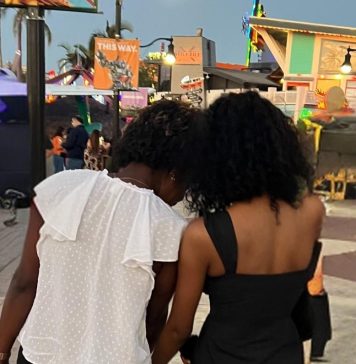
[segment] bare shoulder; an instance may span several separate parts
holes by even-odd
[[[303,198],[302,207],[310,216],[311,217],[313,217],[318,220],[322,220],[326,213],[324,204],[322,202],[318,196],[310,194]]]
[[[209,243],[211,240],[207,231],[204,224],[203,218],[196,218],[190,222],[183,233],[182,244],[183,247],[189,246],[189,250],[197,250],[201,252],[205,250],[210,244]]]
[[[303,200],[302,205],[303,213],[306,222],[315,233],[317,238],[319,238],[321,231],[323,223],[324,218],[326,213],[324,205],[318,196],[314,195],[307,195]]]

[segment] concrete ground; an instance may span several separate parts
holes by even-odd
[[[333,337],[326,347],[324,362],[336,364],[351,364],[356,363],[356,347],[355,343],[356,331],[356,215],[356,200],[347,200],[326,204],[328,217],[326,220],[322,235],[324,262],[325,286],[329,294],[330,306],[332,319]],[[19,210],[18,224],[11,227],[5,227],[2,223],[8,216],[6,211],[0,209],[0,309],[12,275],[18,264],[22,246],[27,227],[28,215],[28,210]],[[195,319],[194,332],[198,333],[209,310],[209,303],[205,294],[201,299]],[[170,362],[176,364],[181,363],[180,359],[177,357]],[[15,363],[16,354],[13,354],[11,364]],[[18,350],[16,345],[14,351]]]

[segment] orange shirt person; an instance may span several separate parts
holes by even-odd
[[[64,170],[64,159],[62,155],[63,155],[64,149],[62,146],[63,139],[64,133],[64,127],[60,126],[57,130],[55,134],[52,138],[51,140],[53,147],[52,152],[53,150],[53,155],[54,173],[56,173],[60,172]]]

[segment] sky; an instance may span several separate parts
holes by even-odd
[[[216,42],[217,61],[231,63],[244,63],[246,48],[246,39],[241,30],[242,17],[251,11],[253,0],[123,0],[122,19],[131,23],[134,29],[133,33],[124,32],[123,37],[128,38],[137,38],[141,40],[141,44],[146,44],[158,37],[169,37],[173,35],[195,35],[196,28],[201,27],[205,37]],[[62,43],[87,45],[91,34],[99,30],[104,30],[107,19],[111,25],[115,23],[115,0],[98,0],[100,14],[93,14],[56,11],[46,12],[46,21],[52,32],[53,37],[52,44],[46,47],[46,70],[53,69],[58,70],[58,60],[65,55],[64,50],[57,45]],[[356,27],[356,0],[261,0],[268,17],[345,26]],[[12,21],[15,13],[13,9],[8,9],[6,15],[1,24],[3,56],[5,62],[12,61],[16,50],[16,40],[12,32]],[[147,51],[159,51],[160,42],[158,42]],[[26,42],[24,37],[22,53],[26,54]]]

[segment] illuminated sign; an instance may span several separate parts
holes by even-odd
[[[147,56],[147,59],[150,60],[155,61],[164,60],[167,54],[165,53],[167,52],[149,52]]]

